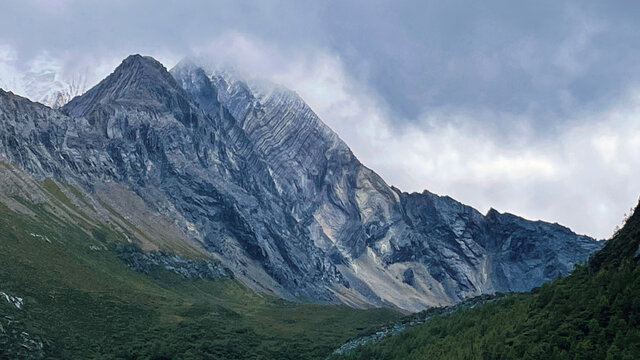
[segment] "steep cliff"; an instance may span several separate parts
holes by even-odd
[[[135,218],[140,210],[174,221],[171,229],[183,241],[220,260],[235,276],[257,291],[266,291],[285,298],[324,302],[343,302],[352,306],[391,305],[410,310],[456,302],[466,297],[494,291],[527,290],[568,271],[602,245],[586,236],[579,236],[559,225],[531,221],[492,210],[486,216],[448,197],[441,197],[430,193],[408,194],[387,185],[377,174],[361,164],[346,145],[295,93],[276,85],[247,81],[229,73],[209,71],[185,60],[170,72],[152,58],[132,55],[99,84],[58,111],[0,91],[0,159],[19,167],[38,178],[54,178],[95,193],[116,184],[141,202],[136,208],[122,202],[118,210]]]
[[[602,245],[585,236],[579,236],[562,226],[540,222],[532,222],[510,214],[501,214],[492,209],[486,216],[448,197],[440,197],[426,191],[421,194],[407,194],[389,186],[374,172],[362,165],[340,138],[324,124],[297,94],[279,86],[261,81],[247,81],[233,72],[210,70],[200,67],[191,60],[185,59],[170,71],[206,113],[220,106],[226,107],[254,145],[255,149],[270,168],[283,198],[293,205],[291,212],[297,221],[306,227],[315,245],[326,253],[351,285],[349,289],[339,289],[335,292],[344,301],[383,303],[388,302],[407,308],[447,303],[484,292],[526,290],[570,271],[574,263],[585,259]]]

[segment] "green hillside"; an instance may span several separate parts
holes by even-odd
[[[80,190],[50,181],[31,182],[24,181],[20,188],[29,186],[37,201],[27,200],[4,188],[0,203],[0,358],[91,359],[323,359],[351,338],[372,333],[382,325],[399,320],[401,314],[388,310],[356,310],[343,306],[329,306],[292,303],[265,295],[258,295],[231,277],[218,277],[211,280],[186,278],[159,266],[151,266],[146,273],[136,272],[122,259],[120,248],[128,249],[127,255],[134,258],[138,247],[154,245],[201,262],[202,254],[171,239],[143,233],[144,242],[137,240],[143,231],[110,208],[111,220],[103,222],[87,211],[93,201]],[[640,211],[636,210],[624,227],[586,264],[577,267],[570,276],[544,285],[530,294],[513,294],[491,300],[483,305],[459,306],[455,312],[432,310],[429,321],[372,344],[359,347],[336,359],[640,359],[640,285],[637,266],[640,241]]]
[[[12,199],[23,205],[21,212],[0,203],[0,332],[0,358],[95,359],[323,359],[335,348],[352,336],[399,317],[398,313],[388,310],[356,310],[343,306],[302,305],[256,294],[235,280],[227,277],[210,280],[188,279],[158,267],[152,267],[147,275],[134,271],[119,258],[114,249],[126,242],[126,234],[119,233],[110,223],[100,223],[84,215],[51,181],[42,183],[52,198],[38,205],[17,197]],[[57,201],[75,208],[74,212],[63,212],[64,206],[47,206]],[[23,300],[20,309],[2,294]]]
[[[343,356],[334,356],[335,359],[566,359],[640,359],[640,269],[638,265],[640,250],[640,205],[627,221],[625,226],[610,239],[603,249],[592,256],[588,263],[577,267],[570,276],[545,284],[530,294],[512,294],[503,299],[474,308],[457,311],[452,314],[436,317],[427,323],[412,328],[397,335],[387,337],[377,343],[362,346]]]

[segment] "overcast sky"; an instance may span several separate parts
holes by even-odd
[[[94,82],[107,75],[129,53],[152,55],[170,68],[185,55],[194,54],[282,84],[298,92],[322,118],[350,145],[362,162],[382,175],[390,183],[406,191],[428,191],[449,195],[484,212],[491,207],[530,218],[558,222],[578,232],[601,238],[608,237],[640,196],[640,1],[539,1],[531,2],[497,1],[254,1],[139,1],[7,0],[0,2],[0,73],[25,72],[46,62],[69,78],[82,71]]]

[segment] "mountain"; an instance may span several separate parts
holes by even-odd
[[[563,226],[541,222],[531,222],[515,216],[491,210],[486,216],[448,197],[441,197],[425,191],[421,194],[408,194],[389,186],[374,172],[362,165],[342,140],[321,121],[297,94],[279,86],[262,82],[249,82],[230,72],[205,70],[186,58],[170,72],[207,114],[214,114],[226,107],[270,169],[284,202],[291,204],[289,212],[304,226],[314,245],[325,253],[349,282],[351,288],[338,294],[345,301],[355,299],[376,304],[390,303],[408,309],[454,302],[466,297],[492,291],[525,291],[570,270],[574,264],[585,259],[602,245],[587,237],[578,236]]]
[[[178,359],[185,360],[212,359],[324,359],[338,345],[366,329],[397,319],[400,315],[392,309],[359,310],[343,306],[294,303],[248,289],[197,244],[185,242],[186,235],[176,232],[173,219],[149,211],[142,199],[122,185],[112,182],[98,184],[91,190],[47,178],[38,180],[15,165],[0,161],[0,310],[0,359]],[[25,99],[16,99],[33,105]]]
[[[462,308],[444,315],[430,316],[429,312],[413,315],[425,323],[372,343],[349,350],[340,355],[334,354],[332,359],[449,359],[453,358],[482,359],[637,359],[640,355],[640,205],[624,225],[602,249],[593,254],[587,263],[579,266],[567,277],[544,284],[532,293],[514,294],[473,307]]]
[[[498,291],[524,291],[564,274],[604,244],[558,225],[524,219],[492,210],[485,215],[450,198],[426,192],[409,194],[387,185],[376,173],[362,165],[342,140],[321,121],[298,95],[277,85],[247,81],[231,73],[210,71],[186,59],[169,72],[153,58],[132,55],[95,87],[56,110],[0,91],[0,160],[34,181],[52,179],[62,189],[70,185],[83,196],[61,189],[71,206],[83,209],[82,222],[99,223],[108,218],[110,230],[147,251],[168,251],[188,257],[205,256],[258,293],[271,294],[290,300],[347,304],[354,307],[390,306],[412,311],[435,305],[451,304],[471,296]],[[27,192],[16,182],[0,199],[12,210],[24,206],[14,196],[45,198]],[[125,256],[135,268],[138,261],[158,261],[154,256],[130,255]]]

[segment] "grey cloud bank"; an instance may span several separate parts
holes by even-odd
[[[93,82],[108,74],[122,58],[131,53],[147,53],[170,67],[186,54],[197,54],[283,84],[301,94],[321,117],[345,139],[362,161],[405,190],[429,190],[449,195],[485,211],[491,207],[529,217],[564,223],[579,232],[606,238],[640,193],[639,156],[638,96],[640,37],[640,4],[622,2],[548,1],[528,5],[505,1],[474,2],[325,2],[305,5],[299,2],[152,2],[38,1],[0,3],[0,22],[4,25],[0,45],[0,68],[10,72],[24,71],[45,51],[68,76],[88,68]]]
[[[525,4],[503,1],[475,2],[350,2],[332,1],[306,5],[295,2],[226,2],[192,1],[183,2],[121,1],[107,2],[54,0],[50,2],[37,1],[5,2],[3,6],[4,41],[16,48],[21,57],[33,57],[44,48],[56,55],[75,59],[92,55],[114,57],[114,51],[186,54],[225,32],[234,31],[248,34],[286,49],[317,47],[339,55],[349,74],[374,91],[396,116],[396,122],[418,121],[421,115],[434,108],[448,107],[497,111],[515,115],[526,114],[536,119],[532,126],[543,132],[551,130],[556,122],[582,108],[602,108],[637,85],[640,69],[637,44],[640,37],[636,20],[640,14],[640,5],[624,2],[547,1]]]

